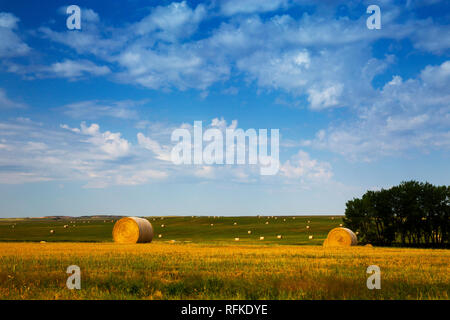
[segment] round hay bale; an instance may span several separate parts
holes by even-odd
[[[52,230],[54,229],[50,230],[50,234],[54,234],[54,230]]]
[[[248,234],[251,234],[253,232],[250,230],[248,230]]]
[[[340,228],[335,228],[331,230],[328,234],[327,238],[322,245],[331,247],[338,246],[338,247],[345,246],[353,246],[357,245],[357,236],[350,229],[346,228],[338,227]]]
[[[313,239],[313,235],[309,235],[308,239],[309,237],[309,240],[311,240]]]
[[[147,243],[152,241],[153,235],[153,228],[150,222],[146,219],[135,217],[126,217],[117,221],[113,229],[113,237],[115,242],[120,243]]]
[[[369,247],[371,248],[374,246],[371,244],[366,244],[365,247]]]
[[[282,235],[277,235],[277,239],[282,239]]]
[[[264,240],[264,236],[260,236],[259,240]]]
[[[238,241],[241,239],[237,237],[233,240]]]

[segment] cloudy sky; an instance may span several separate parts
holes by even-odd
[[[343,214],[347,200],[363,194],[366,190],[392,186],[404,180],[415,179],[441,185],[450,183],[450,3],[444,0],[366,1],[261,0],[165,1],[77,1],[73,3],[58,1],[8,1],[0,0],[0,217],[103,214],[146,215],[172,215]],[[261,176],[256,165],[175,165],[170,161],[171,133],[178,128],[192,128],[194,121],[203,121],[204,128],[280,129],[280,169],[275,176]],[[68,30],[66,8],[74,3],[81,8],[81,30]],[[381,7],[381,29],[368,30],[366,9],[371,3]]]

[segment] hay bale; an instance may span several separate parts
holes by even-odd
[[[161,228],[164,228],[166,226],[163,224],[162,223]]]
[[[239,241],[241,239],[237,237],[233,239],[236,241]]]
[[[237,222],[234,222],[233,225],[237,225]]]
[[[50,234],[54,234],[54,230],[52,230],[54,229],[50,230]]]
[[[306,229],[310,229],[310,226],[306,226]]]
[[[340,228],[335,228],[331,230],[328,234],[327,238],[324,242],[323,245],[325,246],[332,247],[339,246],[337,247],[348,246],[353,246],[357,245],[357,236],[351,230],[347,228],[343,228],[339,227]]]
[[[277,239],[282,239],[282,235],[277,235]]]
[[[210,226],[213,227],[215,225],[211,223]]]
[[[268,222],[267,220],[265,223],[266,225],[270,223]]]
[[[260,236],[259,240],[264,240],[264,237],[262,236]]]
[[[253,232],[250,230],[248,230],[248,234],[251,234]]]
[[[369,247],[371,248],[374,246],[371,244],[366,244],[365,247]]]
[[[162,234],[160,234],[159,233],[158,238],[162,238]]]
[[[339,224],[340,227],[343,227],[343,224]]]
[[[311,240],[313,239],[313,235],[309,235],[308,239],[309,237],[309,240]]]
[[[45,241],[40,241],[41,244],[45,244],[47,242]]]
[[[153,235],[153,228],[150,222],[146,219],[135,217],[126,217],[117,221],[113,229],[113,237],[115,242],[120,243],[147,243],[152,241]]]

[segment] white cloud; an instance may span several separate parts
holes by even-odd
[[[91,74],[89,75],[99,76],[107,74],[111,72],[107,66],[98,66],[91,62],[87,60],[79,60],[75,61],[66,59],[66,60],[52,64],[48,69],[48,72],[58,77],[75,78],[80,77],[84,75]]]
[[[13,108],[22,109],[27,107],[27,105],[26,104],[14,101],[9,98],[8,97],[5,90],[1,88],[0,89],[0,109],[8,109]]]
[[[171,161],[170,148],[167,146],[160,147],[162,146],[156,141],[150,138],[139,132],[137,135],[139,145],[140,145],[144,148],[151,151],[155,154],[157,159],[165,161]]]
[[[333,175],[330,164],[325,162],[321,162],[317,160],[311,158],[307,152],[300,150],[292,159],[288,160],[280,166],[281,175],[289,179],[301,180],[302,182],[309,181],[320,182],[329,181]]]
[[[138,114],[136,108],[147,101],[134,101],[130,100],[107,102],[109,101],[91,100],[72,103],[63,106],[59,109],[65,114],[73,118],[91,120],[106,117],[110,117],[122,119],[138,119]]]
[[[22,56],[28,54],[30,50],[29,46],[20,39],[15,30],[19,21],[17,17],[10,13],[0,12],[0,58],[9,58],[18,56]]]
[[[432,45],[425,45],[427,29],[437,36],[428,38],[445,39],[445,28],[431,20],[407,19],[399,23],[402,13],[399,7],[390,2],[383,3],[383,28],[374,32],[365,28],[366,13],[357,20],[342,16],[335,18],[335,4],[329,2],[318,4],[308,0],[304,4],[317,6],[316,12],[295,18],[287,14],[261,18],[253,12],[266,12],[285,7],[293,3],[286,1],[251,1],[225,1],[220,4],[220,10],[231,14],[232,18],[222,21],[216,29],[192,38],[200,23],[213,16],[204,5],[190,6],[185,2],[177,2],[153,8],[150,13],[141,20],[122,27],[104,26],[101,20],[89,21],[82,32],[55,32],[47,27],[39,28],[44,37],[71,47],[79,54],[92,54],[116,67],[111,74],[112,79],[153,89],[199,89],[205,95],[213,84],[226,81],[235,76],[243,76],[245,80],[255,81],[259,88],[283,91],[310,102],[311,108],[316,110],[337,106],[348,106],[359,107],[375,93],[370,83],[374,77],[384,71],[388,65],[394,62],[392,56],[384,59],[373,59],[371,46],[377,39],[410,39],[417,48],[434,52],[445,50],[448,41],[437,41]],[[254,14],[242,16],[243,11]]]
[[[203,4],[199,4],[195,9],[191,9],[184,0],[183,2],[174,2],[166,6],[159,6],[153,9],[150,15],[147,16],[132,27],[138,35],[145,35],[151,33],[156,33],[156,38],[168,41],[174,41],[189,36],[196,31],[198,24],[206,17],[206,10]]]
[[[224,0],[221,4],[221,12],[224,14],[229,16],[241,13],[252,13],[273,11],[287,6],[288,2],[287,0]]]
[[[424,152],[428,152],[434,149],[446,150],[450,149],[450,92],[441,89],[450,87],[450,78],[448,72],[449,60],[437,66],[428,66],[423,70],[418,78],[404,81],[397,75],[380,90],[370,106],[366,108],[355,109],[358,118],[354,121],[350,120],[340,125],[334,125],[325,130],[320,130],[314,139],[303,141],[304,145],[332,151],[354,160],[360,160],[371,161],[380,157],[398,155],[413,150]]]
[[[322,90],[317,90],[312,88],[307,91],[309,95],[308,100],[311,105],[311,109],[316,110],[337,106],[339,103],[339,99],[341,95],[344,87],[340,84],[334,84],[327,87]]]
[[[9,72],[16,73],[22,75],[27,79],[44,78],[67,78],[71,80],[76,80],[90,76],[103,76],[112,72],[107,66],[99,66],[88,60],[74,60],[66,59],[60,62],[56,62],[48,66],[32,64],[26,66],[10,62],[5,63]]]
[[[0,156],[0,183],[12,184],[55,180],[84,181],[87,188],[96,188],[114,185],[134,185],[159,181],[168,177],[167,171],[146,154],[142,154],[127,140],[119,132],[101,131],[98,124],[87,125],[83,122],[79,128],[72,128],[67,125],[61,125],[61,128],[53,128],[49,126],[44,126],[31,120],[24,121],[18,119],[14,121],[0,122],[0,135],[1,139]]]

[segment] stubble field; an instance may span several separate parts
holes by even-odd
[[[62,227],[68,222],[45,219],[35,220],[0,220],[0,270],[0,299],[7,299],[448,299],[450,286],[449,264],[450,250],[444,250],[365,247],[361,246],[341,249],[324,248],[320,246],[328,231],[340,223],[339,218],[323,217],[233,218],[175,218],[149,218],[155,228],[156,239],[149,244],[120,245],[111,242],[111,232],[113,224],[112,220],[92,219],[77,220],[74,227]],[[72,264],[81,268],[81,290],[69,290],[66,286],[66,268]],[[378,265],[381,270],[381,290],[369,290],[365,284],[369,275],[365,272],[369,265]],[[49,230],[55,230],[50,236]],[[281,234],[282,240],[276,237]]]

